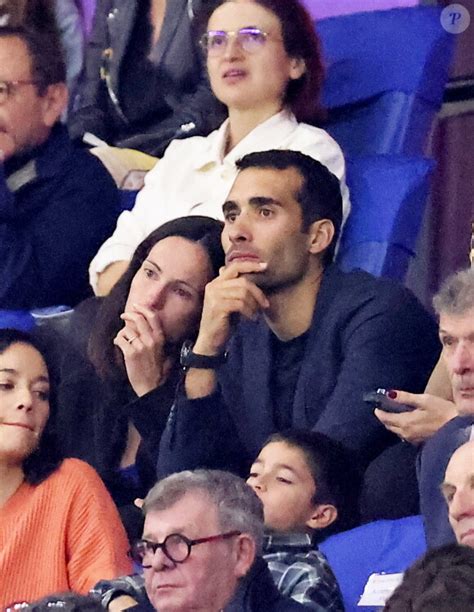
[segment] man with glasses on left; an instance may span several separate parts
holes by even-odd
[[[93,155],[72,146],[65,127],[58,123],[68,99],[65,67],[61,52],[61,47],[52,16],[44,15],[44,23],[41,30],[10,23],[0,28],[0,308],[25,309],[62,304],[74,305],[89,295],[87,272],[88,265],[97,248],[113,229],[118,210],[118,192],[112,179],[99,161]]]

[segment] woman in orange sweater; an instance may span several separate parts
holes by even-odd
[[[100,578],[120,576],[131,569],[127,556],[127,540],[115,507],[99,477],[90,466],[77,459],[62,460],[57,448],[50,418],[55,410],[55,379],[44,348],[28,335],[16,330],[0,330],[0,610],[12,603],[27,602],[54,592],[72,590],[85,594]]]

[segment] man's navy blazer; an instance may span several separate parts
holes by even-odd
[[[404,389],[413,392],[422,392],[439,354],[439,345],[435,321],[408,290],[389,280],[376,278],[362,271],[344,273],[332,266],[325,271],[319,291],[294,397],[292,413],[292,427],[317,430],[341,442],[356,452],[364,465],[397,440],[374,416],[372,407],[363,401],[363,394],[379,387]],[[161,442],[157,473],[161,476],[180,470],[200,467],[230,469],[244,476],[268,436],[277,430],[273,415],[279,406],[273,406],[269,383],[271,368],[271,330],[261,316],[257,321],[243,320],[238,324],[228,344],[228,360],[218,371],[219,389],[213,395],[196,400],[187,400],[182,387],[178,392]]]

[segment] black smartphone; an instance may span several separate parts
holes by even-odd
[[[363,399],[366,402],[372,404],[373,408],[378,408],[384,411],[394,413],[402,413],[411,411],[415,409],[415,407],[410,405],[402,404],[396,402],[388,396],[389,390],[382,388],[364,394]]]

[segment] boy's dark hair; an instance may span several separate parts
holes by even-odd
[[[23,469],[26,481],[30,484],[36,485],[44,480],[59,467],[62,460],[62,456],[59,449],[54,429],[55,418],[57,411],[57,382],[56,369],[53,365],[52,353],[50,348],[40,339],[20,330],[7,329],[0,329],[0,354],[2,354],[14,344],[24,344],[32,347],[38,351],[46,364],[49,380],[49,396],[50,414],[37,448],[23,463]]]
[[[298,171],[303,180],[301,190],[295,197],[301,206],[303,222],[303,230],[306,231],[313,222],[323,219],[327,219],[331,221],[334,227],[334,236],[332,241],[325,251],[322,257],[322,262],[325,267],[333,261],[335,249],[340,231],[342,220],[342,200],[340,183],[336,176],[330,172],[328,168],[313,158],[298,151],[288,150],[269,150],[251,153],[246,155],[236,162],[237,170],[242,171],[249,168],[284,170],[292,168]]]
[[[394,592],[384,607],[384,612],[438,612],[442,611],[457,612],[465,612],[474,610],[474,549],[456,544],[450,544],[440,548],[431,550],[406,571],[402,582]]]
[[[312,500],[312,504],[333,504],[339,513],[336,521],[329,526],[314,533],[314,541],[321,541],[330,535],[357,526],[359,519],[358,500],[360,488],[360,475],[354,457],[340,444],[322,433],[304,430],[292,429],[270,435],[264,446],[272,442],[283,442],[289,446],[300,450],[303,454],[316,486],[316,492]]]
[[[11,37],[16,37],[22,40],[27,47],[31,62],[32,79],[36,82],[37,90],[40,96],[45,93],[49,85],[66,82],[66,66],[60,38],[53,15],[45,6],[41,6],[26,15],[23,22],[0,27],[0,38]]]

